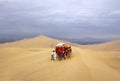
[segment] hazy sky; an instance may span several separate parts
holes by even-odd
[[[28,36],[42,34],[53,36],[72,38],[84,38],[88,37],[103,38],[119,38],[120,40],[120,0],[0,0],[0,38],[4,37],[17,36]]]

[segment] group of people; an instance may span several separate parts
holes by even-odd
[[[56,60],[56,59],[60,60],[64,59],[69,58],[71,57],[71,53],[72,51],[71,46],[67,46],[64,44],[61,46],[56,46],[55,50],[52,51],[51,56],[51,60]]]

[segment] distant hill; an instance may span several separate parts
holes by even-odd
[[[52,37],[54,38],[67,41],[74,43],[80,44],[83,45],[96,44],[98,44],[106,42],[113,40],[117,40],[116,39],[112,39],[106,38],[107,39],[103,38],[93,38],[89,37],[85,38],[65,38],[59,37],[55,36],[57,37]]]

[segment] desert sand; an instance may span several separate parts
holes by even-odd
[[[63,41],[52,39],[44,36],[40,36],[38,37],[33,38],[29,39],[26,39],[10,43],[0,44],[0,81],[120,81],[120,41],[112,41],[112,42],[95,45],[89,45],[83,46],[71,44],[72,46],[72,50],[73,50],[71,58],[69,58],[65,60],[57,61],[59,60],[53,61],[51,61],[51,52],[54,48],[55,45],[60,42],[64,42],[69,43],[65,41]]]

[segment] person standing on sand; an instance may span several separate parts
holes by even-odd
[[[54,60],[52,61],[56,60],[56,53],[54,49],[51,54],[51,60]]]
[[[67,50],[67,56],[70,58],[71,57],[72,49],[70,45]]]
[[[60,49],[60,60],[62,60],[62,58],[66,59],[65,56],[64,52],[64,48],[62,46]]]

